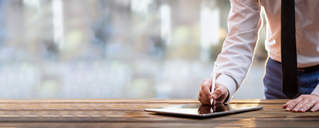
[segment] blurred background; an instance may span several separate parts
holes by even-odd
[[[0,98],[13,99],[87,98],[182,98],[197,99],[199,86],[205,78],[209,78],[213,69],[213,63],[221,49],[224,40],[227,34],[227,19],[230,7],[229,0],[0,0]],[[262,29],[253,64],[244,83],[234,97],[238,99],[258,99],[263,98],[262,78],[264,74],[264,64],[267,54],[264,47],[265,29]]]

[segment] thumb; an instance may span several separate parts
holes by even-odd
[[[219,88],[218,88],[213,92],[212,97],[214,99],[218,99],[223,93],[221,89]]]

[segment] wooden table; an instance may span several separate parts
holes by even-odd
[[[258,104],[265,107],[261,110],[247,112],[224,116],[200,119],[198,118],[187,118],[153,114],[143,111],[145,108],[160,107],[182,104],[195,104],[199,102],[194,99],[167,99],[163,100],[159,99],[133,100],[113,99],[108,99],[104,100],[22,100],[0,100],[0,127],[73,127],[213,127],[211,126],[218,127],[319,127],[319,112],[310,112],[302,113],[286,112],[282,107],[283,104],[289,100],[232,100],[231,104]]]

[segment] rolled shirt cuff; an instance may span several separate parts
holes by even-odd
[[[225,75],[226,74],[222,74],[216,79],[216,83],[222,84],[223,85],[228,89],[229,93],[228,99],[226,103],[229,103],[231,101],[232,97],[237,90],[235,81],[234,80],[234,79],[229,76]]]
[[[314,94],[319,96],[319,83],[314,90],[313,90],[311,94]]]

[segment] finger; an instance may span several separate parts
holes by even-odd
[[[317,102],[312,108],[310,111],[313,112],[315,112],[319,110],[319,103]]]
[[[304,99],[301,97],[298,98],[293,100],[291,100],[286,103],[287,105],[286,110],[289,111],[290,111],[302,100]]]
[[[206,105],[210,105],[210,100],[202,99],[199,100],[201,104]]]
[[[309,101],[304,104],[300,109],[299,112],[303,112],[307,111],[312,107],[315,105],[312,101],[309,100]]]
[[[205,79],[202,84],[202,86],[206,86],[210,89],[208,90],[211,90],[212,82],[212,80],[210,79]]]
[[[211,99],[211,96],[212,94],[209,88],[210,87],[204,86],[202,86],[201,91],[202,91],[201,95],[202,93],[204,97]]]
[[[222,98],[226,98],[221,96],[226,95],[227,89],[220,87],[219,87],[213,92],[212,97],[214,99],[221,99],[222,101]]]
[[[296,112],[300,111],[301,107],[305,105],[310,101],[306,99],[304,100],[303,100],[297,103],[297,105],[292,109],[295,113]]]
[[[199,97],[199,101],[203,104],[210,104],[210,99],[209,99],[202,94],[200,94]]]
[[[213,92],[212,97],[214,99],[218,99],[222,94],[222,90],[218,88]]]
[[[200,92],[198,96],[198,100],[202,103],[200,104],[209,104],[208,100],[209,102],[210,100],[206,97],[205,97],[203,93],[202,94],[201,90],[200,88]]]
[[[289,103],[293,101],[291,100],[290,100],[284,104],[283,107],[284,108],[286,108],[289,104]]]
[[[212,87],[211,83],[212,84],[210,79],[205,79],[201,87],[202,91],[202,92],[205,96],[210,98],[212,93],[211,90],[211,85]]]
[[[206,87],[201,85],[201,88],[199,90],[198,100],[202,103],[200,104],[210,104],[211,94],[210,93],[206,94],[204,93],[203,88],[208,88]]]
[[[301,99],[299,98],[290,100],[285,104],[283,105],[288,105],[295,102],[295,101]]]
[[[209,86],[211,86],[211,80],[209,79],[205,79],[201,85],[200,86],[199,92],[198,99],[202,104],[209,104],[210,102],[211,97],[211,93],[209,89]]]
[[[204,99],[203,101],[204,97],[203,99],[202,88],[201,90],[202,86],[201,84],[200,87],[198,95],[198,99],[202,105],[203,103],[204,105]]]
[[[209,104],[206,99],[199,97],[198,100],[199,100],[201,104]]]

